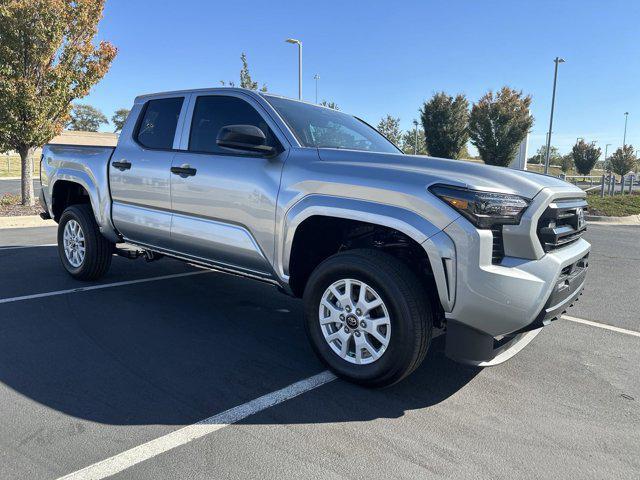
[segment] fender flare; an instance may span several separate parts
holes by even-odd
[[[64,181],[77,184],[83,187],[88,194],[93,213],[101,233],[108,239],[113,242],[117,242],[121,241],[117,232],[111,221],[111,209],[110,194],[108,190],[108,186],[102,188],[94,178],[85,171],[62,168],[55,172],[54,176],[50,180],[48,188],[51,201],[48,206],[49,212],[53,219],[53,196],[57,182]]]
[[[445,311],[451,311],[455,300],[455,247],[453,242],[442,230],[420,215],[405,208],[363,200],[314,194],[305,197],[292,206],[284,215],[278,249],[277,272],[282,282],[288,284],[290,257],[297,228],[307,219],[313,216],[322,216],[362,221],[395,229],[410,237],[425,249],[431,265],[440,301]]]

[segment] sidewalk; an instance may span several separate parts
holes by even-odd
[[[0,216],[0,229],[20,228],[41,227],[54,226],[57,224],[52,220],[43,220],[37,215],[30,215],[26,216]]]
[[[595,216],[587,215],[586,218],[587,222],[590,223],[606,225],[640,225],[640,215],[632,215],[620,217],[608,216]]]

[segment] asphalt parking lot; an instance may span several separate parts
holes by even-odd
[[[8,179],[0,177],[0,196],[7,194],[19,194],[21,189],[21,181],[18,179]],[[38,197],[39,193],[41,187],[39,178],[33,180],[34,188],[34,194]]]
[[[152,263],[115,258],[109,276],[91,285],[72,280],[58,263],[53,227],[0,230],[0,479],[100,478],[139,479],[335,478],[406,479],[429,478],[640,478],[640,333],[640,262],[640,227],[592,226],[586,235],[593,245],[587,289],[579,304],[567,314],[597,325],[560,320],[547,327],[525,350],[504,365],[485,369],[462,367],[444,358],[442,337],[435,340],[423,366],[404,382],[385,390],[367,390],[330,377],[313,355],[303,332],[301,303],[279,293],[271,286],[193,267],[168,259]]]

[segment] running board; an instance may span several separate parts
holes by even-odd
[[[163,255],[149,250],[139,250],[129,249],[115,248],[115,253],[119,256],[129,259],[134,260],[139,258],[144,257],[147,262],[152,262],[163,258]]]

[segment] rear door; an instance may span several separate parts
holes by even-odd
[[[173,173],[171,177],[171,191],[173,215],[171,234],[172,249],[187,255],[203,259],[218,265],[262,276],[272,276],[271,263],[274,251],[275,212],[282,168],[286,152],[275,132],[277,128],[269,116],[253,98],[232,92],[225,94],[193,94],[187,115],[181,150],[173,158]],[[243,153],[219,147],[215,141],[221,128],[228,125],[253,125],[261,129],[267,137],[267,143],[277,148],[277,154],[266,157],[256,153]]]
[[[135,105],[131,115],[138,114],[138,122],[123,131],[117,148],[109,165],[109,175],[112,200],[112,216],[114,225],[127,240],[152,246],[166,247],[169,242],[171,221],[170,170],[175,151],[180,142],[181,122],[183,122],[189,96],[174,95],[166,97],[156,97]]]

